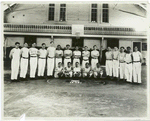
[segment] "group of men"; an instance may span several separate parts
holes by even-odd
[[[91,52],[89,51],[87,46],[85,46],[83,52],[79,51],[79,47],[77,46],[76,46],[74,51],[70,51],[70,45],[66,44],[66,48],[63,52],[60,45],[58,45],[56,49],[53,45],[55,43],[51,40],[50,45],[46,50],[46,44],[42,42],[42,48],[38,50],[36,47],[36,43],[33,43],[31,48],[28,49],[28,44],[24,42],[24,47],[20,49],[19,50],[20,43],[18,42],[15,43],[15,48],[12,49],[9,56],[12,60],[11,61],[11,80],[13,81],[18,79],[19,70],[20,68],[20,79],[25,81],[28,69],[28,63],[30,59],[30,79],[35,79],[36,75],[36,70],[38,70],[37,75],[39,78],[44,77],[44,75],[46,64],[47,66],[47,77],[50,78],[54,76],[56,78],[61,78],[65,77],[67,78],[78,77],[89,78],[93,77],[98,79],[102,77],[103,75],[103,71],[99,63],[99,57],[100,55],[96,45],[93,46],[93,50]],[[108,47],[108,51],[105,53],[106,57],[106,74],[108,78],[112,79],[112,77],[115,79],[119,79],[119,75],[121,80],[125,80],[128,82],[132,82],[132,76],[133,78],[133,82],[141,83],[141,67],[142,57],[140,52],[139,52],[137,47],[134,48],[135,52],[131,53],[131,48],[127,46],[127,50],[126,54],[124,51],[124,47],[120,47],[120,52],[117,47],[114,47],[113,51],[110,47]],[[91,64],[89,63],[90,56],[91,58]],[[73,57],[73,61],[72,63],[72,59]]]

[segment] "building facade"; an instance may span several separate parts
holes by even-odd
[[[37,46],[41,46],[41,43],[45,42],[48,47],[49,45],[49,41],[53,39],[55,47],[59,44],[64,47],[69,44],[73,47],[78,44],[80,47],[87,46],[91,48],[95,45],[97,45],[98,49],[102,49],[102,48],[106,49],[108,46],[113,47],[117,46],[118,48],[122,46],[126,47],[130,46],[133,51],[134,46],[138,46],[139,49],[142,53],[144,58],[146,59],[147,51],[147,18],[147,13],[146,9],[145,4],[112,4],[96,2],[92,3],[92,2],[85,3],[77,2],[52,2],[54,3],[40,4],[15,4],[9,8],[4,11],[4,28],[5,56],[8,57],[7,52],[9,52],[10,48],[13,47],[15,42],[17,41],[21,42],[21,47],[25,41],[31,45],[32,42],[36,42]]]

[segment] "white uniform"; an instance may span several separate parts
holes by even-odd
[[[29,54],[29,49],[25,47],[24,46],[21,50],[21,57],[20,70],[20,77],[22,78],[26,78],[26,76],[28,68],[28,64]]]
[[[47,50],[48,54],[47,63],[47,76],[52,76],[53,74],[55,62],[55,58],[54,60],[55,56],[55,49],[56,51],[55,47],[48,47]]]
[[[91,67],[86,68],[85,66],[83,73],[83,77],[84,77],[88,76],[88,72],[89,73],[89,77],[93,76],[92,75]]]
[[[38,67],[38,76],[44,76],[45,67],[46,63],[46,59],[47,53],[46,49],[41,49],[39,50],[39,54]]]
[[[126,53],[125,58],[126,65],[125,66],[125,77],[127,80],[127,82],[132,82],[132,59],[131,55],[132,57],[131,53]]]
[[[11,56],[12,54],[11,67],[11,80],[17,80],[18,75],[19,71],[19,67],[20,57],[20,49],[18,48],[19,49],[13,48],[10,53]]]
[[[93,71],[94,71],[94,77],[96,77],[100,74],[101,76],[103,73],[102,69],[99,67],[100,68],[95,67]]]
[[[65,76],[69,75],[69,77],[72,77],[72,67],[67,67],[69,66],[65,67]]]
[[[125,53],[123,52],[124,53],[119,53],[119,58],[118,56],[119,61],[120,71],[120,79],[125,79],[125,64],[126,66],[125,61]]]
[[[55,67],[57,67],[59,62],[63,63],[62,62],[62,57],[57,58],[56,56],[56,59],[55,64],[56,62]],[[55,54],[62,55],[63,57],[63,51],[61,50],[57,50],[56,49]]]
[[[36,71],[37,67],[37,55],[38,49],[34,48],[30,48],[29,50],[30,58],[30,78],[35,78]]]
[[[74,58],[73,61],[73,67],[75,67],[75,63],[78,62],[80,66],[80,58]],[[81,58],[81,52],[79,51],[74,51],[73,54],[75,56],[80,56]]]
[[[71,64],[71,57],[70,56],[66,56],[64,60],[64,67],[67,67],[67,63],[70,62]],[[72,56],[72,51],[70,50],[65,50],[64,52],[64,56],[66,54],[71,54]]]
[[[75,75],[75,74],[79,73],[79,76],[81,76],[81,68],[79,67],[74,67],[73,71],[74,73],[74,77]]]
[[[98,62],[99,51],[95,50],[94,49],[91,53],[91,58],[92,56],[91,62],[91,66],[93,70],[96,66],[96,65]],[[96,57],[93,57],[94,56]]]
[[[90,53],[89,51],[83,51],[82,54],[83,58],[82,63],[82,67],[85,68],[85,64],[88,63],[89,63],[89,59]]]
[[[138,50],[137,52],[133,52],[133,81],[139,83],[141,83],[141,60],[142,56],[140,52]]]
[[[119,63],[118,59],[119,53],[119,51],[113,51],[113,77],[117,77],[118,79],[118,73]]]
[[[112,60],[112,51],[107,52],[105,53],[106,57],[106,75],[108,76],[112,76],[112,71],[113,67]]]
[[[63,67],[58,68],[60,67],[56,67],[54,77],[56,78],[60,77],[57,75],[61,72],[63,72]]]

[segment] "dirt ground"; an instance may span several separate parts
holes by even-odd
[[[96,81],[92,80],[85,80],[85,82],[81,84],[78,84],[66,82],[66,79],[60,80],[62,79],[51,79],[49,83],[45,80],[32,80],[28,82],[15,82],[8,84],[7,82],[10,77],[10,70],[5,71],[4,78],[5,82],[4,87],[4,117],[18,117],[25,113],[27,117],[146,117],[147,111],[147,103],[146,86],[147,82],[146,78],[146,66],[142,66],[142,84],[138,85],[126,83],[117,83],[113,81],[106,80],[107,84],[105,85],[100,84]]]

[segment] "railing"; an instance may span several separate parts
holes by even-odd
[[[35,33],[33,32],[40,33],[55,33],[70,34],[72,33],[72,29],[71,25],[48,25],[40,24],[42,25],[32,24],[33,25],[27,24],[15,24],[5,23],[4,26],[4,32],[30,32]]]
[[[135,29],[133,28],[127,28],[123,27],[125,28],[121,27],[84,27],[84,34],[86,35],[90,35],[88,34],[93,35],[118,35],[133,36],[146,36],[146,31],[135,31]]]

